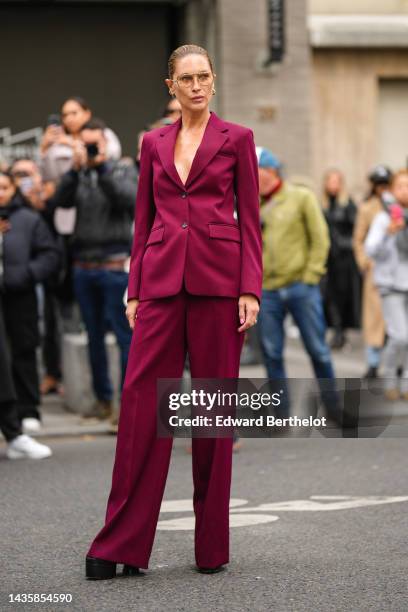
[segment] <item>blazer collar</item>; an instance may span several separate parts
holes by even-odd
[[[210,111],[210,117],[207,123],[202,140],[197,150],[185,185],[181,180],[174,163],[174,149],[177,136],[182,124],[182,116],[173,124],[162,129],[159,133],[156,148],[162,164],[169,177],[182,189],[187,189],[191,184],[201,173],[225,142],[228,137],[228,125],[223,121],[212,111]]]

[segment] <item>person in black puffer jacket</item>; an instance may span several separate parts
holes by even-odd
[[[38,212],[46,223],[58,245],[61,255],[61,263],[56,272],[43,283],[43,295],[42,306],[43,310],[42,357],[44,368],[44,374],[40,386],[41,394],[45,394],[62,391],[62,333],[67,330],[67,325],[72,324],[72,309],[74,301],[67,237],[59,234],[54,223],[54,213],[49,211],[48,205],[55,191],[55,186],[44,182],[38,166],[34,160],[22,157],[14,161],[10,169],[12,175],[18,188],[24,197],[26,204]]]
[[[75,144],[73,155],[73,168],[62,177],[49,207],[76,208],[76,221],[70,244],[72,250],[74,290],[88,335],[88,345],[94,392],[96,397],[95,405],[85,416],[116,419],[115,410],[112,402],[113,388],[108,369],[108,359],[105,346],[106,321],[108,321],[116,337],[120,351],[121,363],[121,383],[123,384],[132,334],[125,313],[124,296],[128,282],[126,266],[130,254],[137,185],[137,176],[132,168],[121,168],[107,159],[107,146],[104,130],[105,125],[101,120],[93,119],[83,126],[80,139]]]
[[[0,293],[2,318],[11,355],[11,371],[16,394],[16,404],[19,416],[23,423],[27,419],[40,421],[39,406],[39,386],[36,356],[36,348],[39,343],[37,304],[35,285],[43,282],[55,272],[60,262],[59,250],[53,237],[45,222],[38,213],[28,207],[22,195],[16,187],[12,176],[6,172],[0,172],[0,216],[1,220],[0,245]],[[0,387],[7,372],[1,371],[0,376]]]

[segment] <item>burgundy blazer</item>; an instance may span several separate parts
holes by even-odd
[[[196,153],[186,183],[182,183],[174,163],[174,152],[176,137],[181,125],[181,117],[173,124],[152,130],[144,135],[141,152],[139,184],[136,202],[135,221],[128,287],[128,299],[137,298],[142,301],[175,295],[182,289],[183,277],[187,291],[195,295],[236,297],[251,292],[261,301],[262,273],[262,243],[259,214],[259,202],[258,167],[252,130],[237,124],[224,121],[211,111],[202,141]],[[234,218],[234,204],[236,208],[238,220]]]

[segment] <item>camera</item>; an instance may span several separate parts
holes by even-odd
[[[0,207],[0,220],[1,220],[5,221],[9,219],[9,211],[8,209],[4,207]]]
[[[21,192],[25,195],[34,187],[34,182],[31,176],[25,176],[20,179],[19,186]]]
[[[86,147],[88,158],[91,159],[95,158],[98,154],[99,152],[98,145],[94,143],[89,143],[91,144],[86,144]]]

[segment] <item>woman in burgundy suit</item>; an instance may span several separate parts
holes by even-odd
[[[133,575],[148,567],[170,460],[173,438],[158,438],[156,434],[156,382],[158,378],[181,378],[188,351],[192,378],[237,378],[245,330],[255,324],[260,302],[262,278],[262,245],[259,219],[258,172],[253,133],[250,129],[222,120],[208,108],[213,95],[215,74],[207,51],[194,45],[185,45],[175,50],[169,58],[169,78],[165,80],[170,92],[181,103],[182,115],[175,123],[148,132],[143,139],[126,312],[133,334],[123,391],[114,468],[105,524],[92,543],[86,559],[86,576],[95,579],[114,578],[118,562],[124,564],[124,575]],[[233,439],[215,438],[192,438],[195,527],[195,558],[198,570],[207,574],[219,571],[229,560],[229,507]]]

